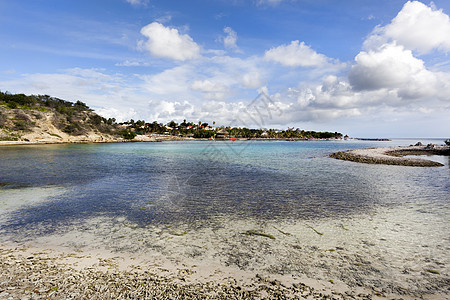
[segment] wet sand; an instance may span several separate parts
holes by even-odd
[[[0,298],[5,299],[110,299],[257,299],[346,299],[350,298],[365,299],[373,299],[370,292],[345,291],[345,287],[331,287],[331,283],[325,283],[313,280],[301,280],[287,276],[270,276],[243,271],[229,267],[188,265],[173,263],[157,257],[147,258],[125,256],[105,251],[99,252],[86,252],[81,251],[67,252],[29,247],[4,246],[0,247]]]
[[[51,234],[40,234],[39,228],[12,237],[3,232],[0,250],[0,299],[80,299],[116,299],[121,298],[154,299],[178,298],[189,299],[421,299],[450,299],[447,293],[450,285],[448,259],[443,258],[448,250],[444,232],[435,232],[433,237],[429,234],[436,224],[431,222],[425,225],[418,222],[416,214],[403,214],[399,211],[390,211],[354,219],[322,221],[318,222],[306,221],[280,223],[258,221],[220,220],[212,221],[209,227],[199,227],[183,224],[139,227],[123,218],[98,217]],[[422,237],[411,240],[410,228],[428,233],[430,239],[422,242]],[[435,239],[443,242],[434,245]],[[397,218],[395,223],[388,221]]]

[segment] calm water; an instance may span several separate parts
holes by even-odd
[[[197,222],[220,216],[244,218],[276,219],[280,218],[309,219],[337,217],[362,213],[373,210],[381,206],[405,206],[418,203],[438,212],[450,202],[450,173],[448,157],[433,157],[447,166],[438,168],[418,168],[395,166],[378,166],[339,161],[327,157],[330,153],[344,149],[409,144],[415,141],[399,140],[393,142],[259,142],[178,142],[83,145],[20,146],[0,148],[0,200],[3,199],[3,218],[9,220],[2,224],[3,229],[21,231],[23,227],[30,227],[34,224],[44,224],[48,231],[64,224],[98,215],[123,216],[143,226],[156,223]],[[10,199],[18,190],[44,194],[45,201],[34,201],[30,206],[26,201],[21,205],[20,198]],[[55,189],[60,191],[54,196]],[[46,198],[46,189],[50,194]]]
[[[0,242],[36,243],[45,247],[62,245],[78,248],[105,248],[115,251],[142,255],[155,253],[176,261],[191,259],[197,264],[212,262],[251,271],[302,276],[328,281],[340,281],[353,287],[363,286],[401,294],[447,293],[450,286],[450,220],[450,170],[448,157],[433,156],[428,158],[442,162],[444,167],[424,168],[360,164],[331,159],[327,156],[333,152],[357,148],[415,144],[419,140],[395,140],[390,142],[341,141],[275,142],[260,141],[256,142],[173,142],[84,145],[53,145],[0,147]],[[256,230],[273,235],[276,240],[242,235],[248,230]],[[428,272],[436,269],[440,274]]]

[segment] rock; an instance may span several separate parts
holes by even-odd
[[[424,145],[420,142],[418,142],[414,145],[417,146],[422,146]]]

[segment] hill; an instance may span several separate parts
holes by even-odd
[[[114,119],[105,119],[94,112],[84,103],[80,101],[74,103],[45,95],[33,95],[29,96],[22,94],[12,94],[0,92],[0,141],[40,143],[94,142],[109,142],[122,141],[125,133],[124,130],[120,130]]]

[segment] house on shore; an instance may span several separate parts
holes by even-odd
[[[228,140],[229,138],[229,134],[226,130],[222,129],[218,131],[215,136],[215,139],[220,140]]]

